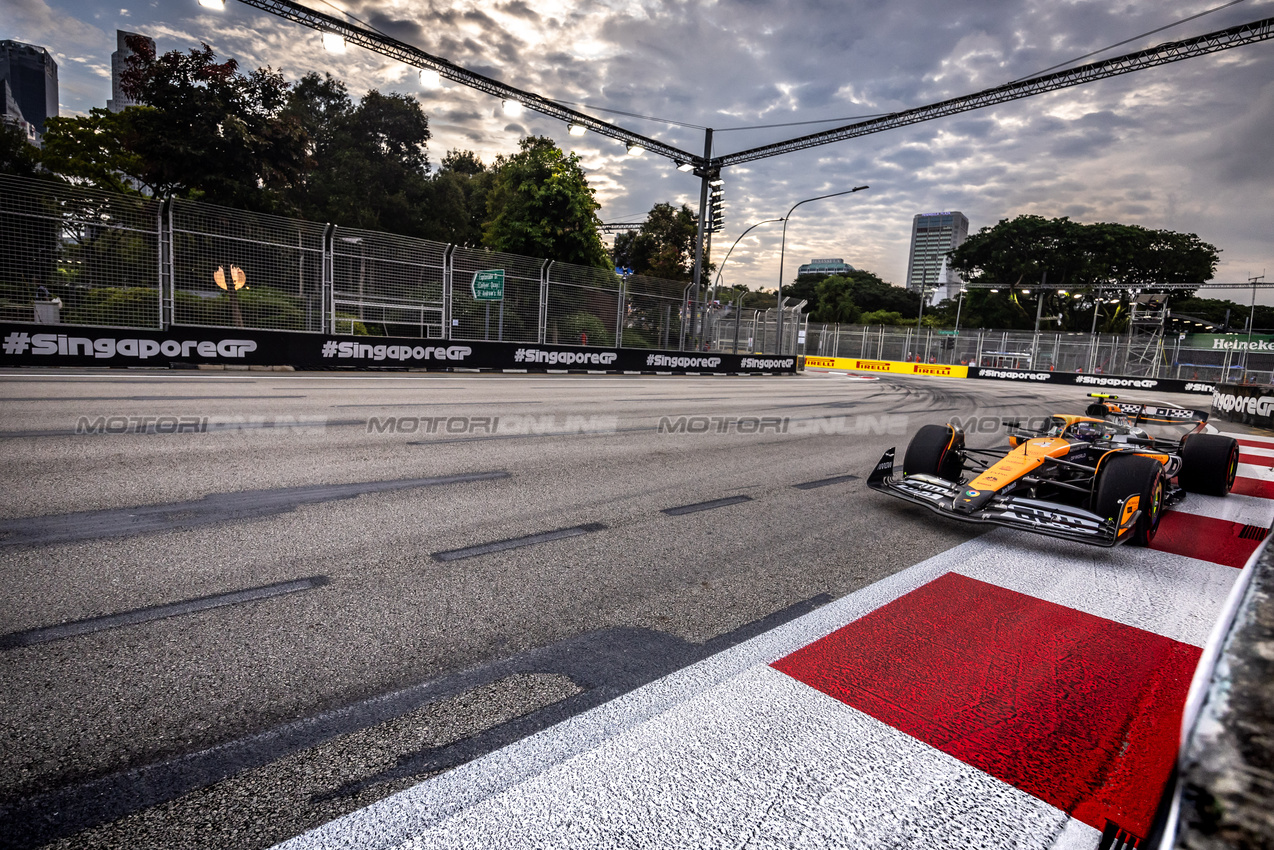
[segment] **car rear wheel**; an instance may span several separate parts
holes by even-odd
[[[958,481],[963,468],[963,433],[950,425],[924,425],[909,443],[903,462],[903,475],[922,474],[932,475],[951,481]]]
[[[1162,516],[1164,496],[1163,466],[1157,459],[1136,455],[1116,455],[1106,459],[1101,465],[1092,507],[1099,516],[1119,522],[1119,502],[1127,497],[1134,495],[1140,496],[1139,507],[1141,514],[1136,523],[1131,540],[1134,545],[1148,546],[1156,534]]]
[[[1239,456],[1239,447],[1237,441],[1230,437],[1212,434],[1194,434],[1185,439],[1181,452],[1182,464],[1178,477],[1178,483],[1185,491],[1217,496],[1226,496],[1231,490],[1235,480]]]

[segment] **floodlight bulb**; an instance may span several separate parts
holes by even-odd
[[[677,164],[677,170],[681,172],[690,172],[694,170],[694,167],[691,163],[685,162]]]
[[[587,129],[582,125],[573,123],[568,126],[568,131],[569,135],[577,137],[585,135]]]
[[[645,148],[640,145],[635,144],[628,146],[627,151],[629,156],[639,156],[645,152]]]
[[[521,115],[524,106],[518,101],[514,100],[505,100],[503,103],[503,111],[506,116],[513,117]]]
[[[324,49],[329,52],[339,54],[345,52],[345,39],[337,33],[325,32],[322,35],[322,41]]]
[[[987,290],[991,293],[997,293],[1000,291],[997,289],[993,289],[995,288]]]
[[[211,9],[224,11],[225,0],[198,0],[200,6]]]
[[[441,88],[442,84],[441,74],[435,69],[422,69],[419,73],[420,84],[425,88],[430,89],[436,89]]]

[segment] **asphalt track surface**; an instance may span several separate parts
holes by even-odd
[[[299,836],[296,846],[1097,846],[1105,818],[1143,830],[1148,797],[1129,789],[1161,763],[1175,701],[1240,564],[1271,523],[1265,493],[1274,455],[1257,440],[1244,448],[1246,491],[1225,501],[1193,498],[1161,535],[1160,550],[1097,551],[1004,531],[982,532],[864,490],[863,479],[883,452],[929,422],[977,418],[971,445],[998,444],[997,420],[1080,408],[1077,390],[914,378],[527,375],[8,372],[0,376],[4,478],[0,508],[0,842],[9,847],[264,847]],[[971,711],[967,670],[979,670],[978,687],[1014,694],[1014,707]],[[899,651],[899,623],[922,624],[932,635]],[[1079,699],[1074,713],[1056,716],[1058,682]],[[662,418],[700,427],[708,433],[661,433]],[[1093,747],[1134,752],[1113,770]],[[1051,733],[1079,725],[1096,729],[1090,736]],[[112,433],[76,434],[100,419]],[[952,650],[947,633],[971,636]]]

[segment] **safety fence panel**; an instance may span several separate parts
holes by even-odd
[[[727,304],[709,311],[708,320],[710,346],[713,350],[725,353],[750,354],[758,351],[752,347],[756,339],[758,310],[751,308],[740,308],[734,305]]]
[[[689,328],[687,303],[684,296],[686,283],[632,274],[624,282],[623,324],[621,331],[621,346],[630,348],[681,349],[683,333]]]
[[[0,320],[153,328],[161,327],[160,246],[160,203],[140,196],[102,192],[55,182],[0,174]]]
[[[324,225],[270,215],[181,200],[171,201],[172,278],[171,313],[173,324],[309,331],[321,332],[325,326]]]
[[[546,343],[609,347],[621,345],[617,331],[623,327],[621,294],[623,281],[613,270],[555,262],[547,266],[545,321]]]
[[[336,333],[441,339],[445,337],[444,301],[449,245],[376,231],[335,227],[330,240],[332,263],[331,330]]]
[[[450,339],[477,340],[535,343],[539,341],[544,260],[497,252],[458,247],[452,250],[450,275],[451,285]],[[499,300],[481,300],[475,297],[473,283],[478,272],[500,272],[503,279],[503,298]]]

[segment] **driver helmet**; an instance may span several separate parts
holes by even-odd
[[[1074,438],[1087,441],[1094,441],[1102,438],[1105,431],[1099,423],[1087,421],[1077,422],[1070,428],[1069,435]]]

